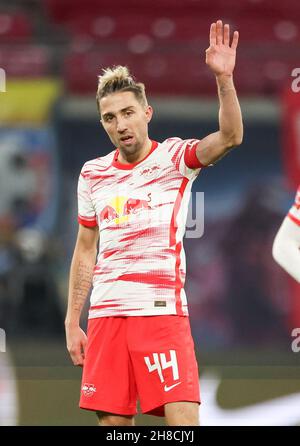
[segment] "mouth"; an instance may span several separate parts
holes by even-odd
[[[130,144],[133,142],[133,136],[128,136],[130,135],[126,136],[120,138],[121,142],[127,144],[125,145]]]

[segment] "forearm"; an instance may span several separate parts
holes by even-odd
[[[219,112],[219,131],[212,133],[201,140],[197,146],[196,155],[199,161],[205,166],[215,163],[217,161],[227,154],[231,148],[241,144],[243,136],[243,127],[241,110],[234,86],[232,76],[224,75],[216,76],[218,89],[218,93],[220,105]]]
[[[65,324],[78,324],[80,319],[81,312],[91,287],[96,256],[96,250],[80,251],[75,249],[71,265],[70,272],[69,285],[68,306]]]
[[[240,145],[243,137],[243,127],[242,116],[240,106],[234,85],[232,76],[224,75],[220,75],[216,77],[218,90],[218,94],[220,106],[219,111],[219,130],[222,138],[229,146]]]
[[[299,251],[300,243],[300,228],[292,222],[286,217],[281,226],[274,240],[272,253],[275,260],[278,264],[296,280],[300,283],[300,249]]]

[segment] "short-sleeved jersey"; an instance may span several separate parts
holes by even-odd
[[[300,225],[300,186],[299,184],[297,191],[294,204],[293,205],[289,211],[288,213],[288,217],[295,223],[298,225]]]
[[[152,142],[151,150],[142,161],[132,164],[120,163],[117,158],[119,153],[117,149],[104,156],[85,163],[80,174],[78,186],[78,220],[80,224],[91,227],[98,225],[99,231],[99,250],[93,276],[93,285],[89,318],[112,316],[133,316],[175,314],[185,316],[189,315],[184,285],[186,273],[185,255],[183,245],[183,239],[192,184],[203,166],[197,159],[195,152],[198,140],[182,140],[178,138],[169,138],[162,143]]]

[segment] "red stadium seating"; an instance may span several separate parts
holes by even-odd
[[[276,94],[281,87],[282,82],[289,78],[291,70],[300,64],[297,57],[300,40],[300,0],[246,0],[242,1],[232,0],[163,0],[153,0],[149,2],[138,0],[114,0],[114,2],[99,2],[99,0],[85,0],[84,7],[81,0],[44,0],[46,16],[50,18],[49,29],[58,30],[64,37],[64,42],[55,58],[54,66],[62,71],[68,92],[94,94],[97,86],[97,76],[103,67],[119,64],[127,64],[139,80],[143,80],[151,94],[169,94],[192,95],[215,93],[215,83],[211,74],[205,65],[205,50],[209,44],[209,27],[211,22],[219,18],[231,25],[231,30],[238,29],[240,33],[240,42],[235,77],[238,90],[243,94]],[[7,72],[14,75],[27,76],[48,73],[51,66],[49,54],[46,49],[34,46],[24,49],[11,45],[10,50],[0,45],[0,66],[7,67]],[[25,14],[11,14],[9,21],[3,13],[0,17],[0,42],[12,44],[30,40],[33,35],[32,25]]]
[[[128,66],[137,79],[145,83],[150,94],[192,94],[199,91],[199,94],[204,92],[211,88],[215,89],[215,85],[213,77],[208,71],[206,67],[195,55],[191,56],[178,54],[173,54],[149,53],[145,55],[134,54],[124,51],[105,52],[100,50],[92,50],[89,52],[77,53],[75,52],[67,56],[65,63],[65,70],[66,84],[69,91],[80,93],[95,93],[97,85],[97,75],[101,74],[101,69],[111,65],[123,64]]]
[[[210,18],[195,19],[187,16],[183,17],[178,17],[167,14],[161,16],[153,13],[144,18],[137,14],[105,15],[79,18],[66,22],[66,27],[76,37],[88,36],[97,42],[104,42],[108,40],[120,40],[127,39],[136,35],[147,35],[152,39],[164,41],[179,41],[196,40],[200,38],[204,38],[208,41],[208,37],[210,22]]]
[[[188,16],[177,17],[172,15],[160,16],[152,14],[141,20],[140,16],[135,14],[121,15],[104,15],[93,17],[84,17],[75,19],[66,23],[67,29],[72,33],[75,38],[89,37],[96,42],[104,42],[112,40],[117,40],[121,41],[137,35],[145,35],[160,42],[175,42],[179,43],[182,41],[196,42],[200,40],[204,40],[208,43],[209,28],[211,21],[211,17],[203,17],[200,19]],[[231,26],[231,30],[239,30],[241,38],[245,42],[257,41],[261,43],[268,41],[276,41],[293,42],[300,41],[300,23],[293,19],[288,20],[264,18],[257,19],[247,18],[228,19],[227,21]]]
[[[25,45],[27,46],[10,47],[12,46],[0,47],[0,65],[6,72],[8,78],[15,77],[41,77],[49,74],[49,50],[44,47]]]
[[[85,51],[73,51],[66,57],[64,71],[67,88],[69,92],[95,94],[97,83],[97,77],[105,67],[120,64],[128,65],[137,79],[145,83],[150,94],[183,95],[205,95],[215,93],[216,89],[214,79],[204,62],[204,56],[193,49],[183,51],[171,50],[165,52],[154,49],[140,54],[131,52],[124,44],[123,49],[111,47],[94,47]],[[253,61],[253,50],[249,46],[239,55],[235,72],[235,83],[240,94],[262,94],[271,95],[276,93],[283,83],[289,79],[293,67],[297,66],[296,56],[277,57],[272,56],[266,57],[264,51],[257,52],[254,64]],[[278,45],[279,49],[285,49],[284,45]],[[275,52],[270,50],[270,54]]]
[[[29,41],[32,37],[33,31],[32,23],[26,15],[22,14],[14,14],[0,13],[0,43],[9,43],[20,42],[24,43]]]
[[[235,0],[198,0],[153,0],[149,2],[138,0],[114,0],[114,2],[99,2],[99,0],[85,0],[84,5],[84,14],[87,16],[94,16],[110,14],[133,13],[139,11],[142,20],[147,14],[151,14],[154,10],[158,15],[163,14],[171,14],[179,17],[186,14],[199,19],[203,16],[210,16],[215,19],[222,18],[225,16],[236,17],[255,18],[294,19],[300,18],[300,2],[297,0],[245,0],[241,1]],[[62,23],[72,18],[80,17],[83,15],[82,0],[46,0],[46,7],[49,17],[53,20]]]

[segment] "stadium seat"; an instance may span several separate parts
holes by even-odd
[[[66,57],[64,71],[67,89],[70,92],[81,94],[87,93],[94,94],[97,86],[97,75],[101,74],[101,69],[111,65],[123,64],[128,66],[138,80],[145,83],[150,94],[182,95],[187,94],[206,94],[215,89],[215,83],[213,77],[203,62],[196,53],[184,54],[171,53],[149,52],[145,54],[135,54],[128,51],[107,51],[94,49],[87,52],[75,52],[71,53]]]
[[[211,16],[214,20],[228,16],[244,18],[255,18],[260,19],[265,18],[282,19],[287,20],[300,18],[300,4],[298,0],[289,0],[285,3],[280,0],[247,0],[240,2],[233,0],[216,0],[212,2],[208,0],[152,0],[152,2],[142,2],[139,0],[127,0],[124,4],[124,0],[115,0],[113,3],[107,2],[99,7],[99,0],[85,0],[84,5],[84,15],[92,17],[102,15],[129,14],[135,14],[139,11],[141,20],[145,19],[148,14],[166,15],[171,14],[180,17],[186,15],[200,19],[204,16]],[[72,18],[81,17],[83,13],[81,0],[46,0],[46,9],[52,20],[62,23]]]
[[[209,29],[212,18],[207,16],[200,19],[186,15],[178,17],[170,14],[162,16],[152,14],[141,20],[140,16],[136,14],[126,14],[122,15],[104,15],[93,17],[84,17],[71,20],[66,23],[66,27],[74,39],[90,37],[94,42],[104,43],[111,41],[117,41],[122,42],[137,35],[142,35],[147,37],[158,44],[162,44],[166,42],[171,42],[177,45],[184,43],[198,44],[202,40],[208,43],[209,35]],[[273,19],[231,18],[228,20],[224,17],[225,22],[229,23],[231,27],[231,31],[235,30],[239,30],[242,42],[258,42],[261,44],[271,41],[295,42],[300,41],[300,24],[295,20],[291,19],[289,20]]]
[[[31,22],[29,18],[24,14],[19,13],[15,14],[0,13],[0,43],[13,43],[18,42],[26,43],[32,38],[33,32],[33,27]]]
[[[86,0],[83,14],[81,0],[46,0],[49,15],[68,31],[71,38],[71,49],[66,58],[63,70],[68,90],[80,93],[94,93],[100,68],[118,64],[126,64],[130,66],[137,77],[144,81],[154,94],[186,94],[193,95],[215,93],[215,86],[205,65],[205,50],[209,44],[209,26],[212,21],[221,18],[230,24],[232,31],[236,29],[241,33],[235,78],[237,87],[242,94],[275,94],[280,88],[280,82],[287,77],[292,63],[299,64],[295,60],[300,40],[300,2],[295,0],[283,3],[278,0],[246,0],[242,2],[217,0],[213,3],[209,0],[154,0],[150,3],[137,0],[128,0],[125,4],[120,0],[102,5],[100,10],[97,0]]]
[[[16,47],[6,46],[8,47],[0,46],[0,65],[6,72],[8,77],[38,77],[45,76],[49,74],[50,59],[49,48],[31,45],[21,46]]]

